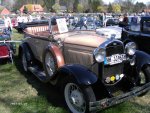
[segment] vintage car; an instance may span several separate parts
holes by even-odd
[[[31,22],[18,22],[18,26],[15,27],[16,30],[20,33],[22,33],[27,26],[29,27],[31,25],[32,27],[33,24],[40,25],[42,23],[43,24],[44,23],[48,23],[48,20],[34,20]]]
[[[0,18],[0,64],[2,60],[3,61],[11,61],[13,64],[13,58],[12,58],[16,51],[16,44],[11,40],[10,31],[11,30],[9,30],[5,27],[4,20],[1,20]]]
[[[99,28],[96,29],[96,33],[103,37],[107,38],[111,38],[113,35],[115,38],[116,39],[121,39],[122,29],[121,27],[117,26],[109,26],[105,27]]]
[[[6,35],[2,34],[4,35],[0,34],[0,62],[3,62],[4,60],[7,61],[11,61],[12,64],[13,62],[13,55],[15,54],[16,50],[16,44],[12,41],[11,40],[11,39],[8,35],[4,34]]]
[[[66,104],[71,113],[86,113],[95,112],[111,106],[122,102],[135,96],[144,95],[150,88],[150,60],[147,55],[139,51],[136,51],[136,46],[134,42],[130,42],[125,45],[124,46],[123,42],[112,38],[108,39],[100,36],[93,30],[80,30],[78,29],[74,30],[68,29],[65,18],[56,18],[54,17],[49,20],[49,24],[40,24],[39,26],[31,25],[24,30],[25,35],[25,39],[19,47],[19,56],[21,60],[22,66],[25,72],[31,71],[40,81],[45,82],[49,82],[53,85],[58,87],[62,93]],[[147,58],[147,62],[141,64],[141,62]]]
[[[115,26],[119,24],[119,19],[117,18],[109,18],[105,20],[106,22],[106,26],[114,26],[115,24]]]
[[[141,17],[141,19],[140,24],[128,26],[123,28],[122,34],[122,38],[121,38],[125,43],[130,41],[134,41],[136,43],[137,47],[137,49],[138,49],[147,53],[150,54],[150,16],[146,16],[148,17]]]

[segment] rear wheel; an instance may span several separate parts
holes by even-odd
[[[23,68],[23,69],[26,73],[28,70],[28,65],[26,56],[24,52],[22,52],[21,57],[21,61]]]
[[[69,109],[72,113],[87,113],[91,112],[89,110],[89,102],[97,101],[96,100],[96,98],[94,93],[91,87],[89,86],[87,86],[83,87],[78,84],[71,79],[66,78],[67,82],[64,85],[64,98],[67,105]]]
[[[29,49],[27,47],[25,50],[24,48],[21,52],[21,63],[24,71],[27,72],[28,72],[28,67],[32,66],[33,64],[33,55]]]

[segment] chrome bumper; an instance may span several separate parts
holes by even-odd
[[[120,103],[121,103],[130,99],[143,93],[148,91],[149,89],[150,91],[150,82],[140,87],[138,87],[135,89],[131,91],[121,95],[115,97],[102,99],[102,100],[94,102],[90,102],[89,105],[89,110],[92,111],[96,111],[104,109]]]

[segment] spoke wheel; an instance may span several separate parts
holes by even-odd
[[[48,53],[47,51],[44,57],[44,63],[43,61],[44,65],[43,66],[47,77],[49,78],[53,77],[54,73],[56,69],[56,62],[52,54],[50,54],[52,53],[48,51]]]
[[[66,102],[70,110],[74,113],[76,112],[77,113],[85,113],[86,109],[86,102],[84,98],[83,93],[82,94],[81,90],[76,84],[72,83],[68,83],[65,88],[65,89],[64,93]]]
[[[139,75],[140,79],[140,85],[142,85],[146,84],[147,80],[146,82],[146,76],[143,71],[140,71]]]
[[[25,72],[29,71],[28,70],[28,66],[27,61],[25,54],[26,53],[22,53],[22,65]]]
[[[89,113],[89,102],[97,101],[96,100],[95,95],[91,87],[90,86],[84,87],[84,88],[77,84],[77,83],[70,81],[68,82],[67,82],[64,88],[64,98],[66,103],[68,107],[71,112],[72,113]]]
[[[150,66],[148,66],[144,68],[140,71],[139,76],[139,86],[141,86],[149,82],[150,82]],[[141,95],[138,96],[142,96],[146,94],[148,92],[144,92],[146,93],[142,93]]]

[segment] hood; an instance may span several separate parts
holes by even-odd
[[[74,32],[69,32],[67,33],[54,35],[54,38],[57,39],[59,38],[65,42],[63,43],[66,43],[80,45],[88,46],[93,47],[97,47],[108,39],[101,37],[98,35],[97,35],[95,31],[76,31]]]

